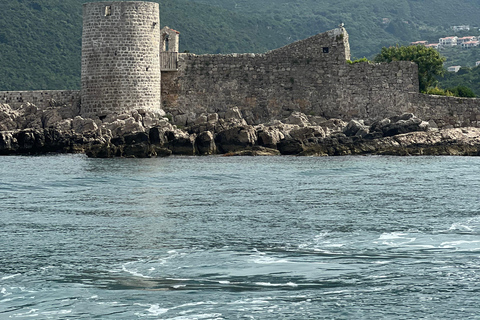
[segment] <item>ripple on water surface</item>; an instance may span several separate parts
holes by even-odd
[[[345,157],[339,158],[255,157],[175,157],[164,159],[91,159],[77,155],[36,157],[3,157],[0,166],[0,231],[0,318],[75,319],[124,319],[141,318],[164,319],[268,319],[277,318],[292,319],[313,318],[362,319],[475,318],[478,313],[480,230],[478,191],[480,184],[480,159],[464,157]]]

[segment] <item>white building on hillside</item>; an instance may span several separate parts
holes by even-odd
[[[457,41],[458,37],[454,36],[449,37],[441,38],[439,40],[439,45],[442,46],[448,47],[449,46],[455,46],[457,45]]]
[[[457,32],[456,31],[468,30],[466,31],[470,30],[470,26],[468,25],[463,25],[459,26],[454,26],[450,27],[454,30],[453,31]]]
[[[424,46],[428,45],[428,41],[417,41],[415,42],[411,42],[410,45],[424,45]]]
[[[480,61],[476,61],[476,66],[477,68],[480,64]]]
[[[473,41],[477,41],[477,37],[473,36],[465,36],[467,37],[458,38],[457,40],[457,44],[461,44],[467,42]]]
[[[428,48],[438,49],[439,48],[439,44],[437,43],[433,43],[435,44],[430,44],[424,45]]]
[[[465,42],[461,44],[462,48],[465,48],[466,49],[479,46],[479,41],[467,41],[469,42]]]
[[[450,67],[449,68],[448,66],[447,71],[452,72],[458,72],[460,70],[461,66],[452,66]]]

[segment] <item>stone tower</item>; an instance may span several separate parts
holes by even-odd
[[[117,114],[137,109],[152,110],[160,110],[160,96],[161,76],[159,58],[160,47],[159,6],[156,2],[103,2],[87,3],[83,5],[82,65],[81,84],[81,114],[86,117],[97,116],[101,117],[110,114]]]

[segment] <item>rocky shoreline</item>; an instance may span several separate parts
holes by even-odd
[[[310,156],[375,155],[480,155],[480,128],[469,127],[461,128],[437,128],[436,123],[423,121],[412,114],[405,114],[376,121],[363,120],[346,122],[338,119],[331,119],[294,112],[287,118],[257,125],[249,125],[237,108],[222,114],[203,114],[183,126],[172,125],[168,116],[161,112],[153,113],[138,110],[128,114],[112,115],[95,119],[84,119],[64,106],[51,105],[43,109],[28,103],[17,108],[12,108],[8,105],[0,105],[0,155],[33,155],[51,153],[84,153],[88,156],[97,158],[114,157],[163,157],[173,155],[208,155],[221,154],[229,156],[240,155],[287,155]]]

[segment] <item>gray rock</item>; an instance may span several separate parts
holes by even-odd
[[[382,132],[383,135],[383,130],[382,128],[392,123],[392,122],[390,119],[386,118],[379,121],[375,121],[370,127],[370,132]]]
[[[94,120],[90,119],[85,119],[79,116],[77,116],[73,119],[72,124],[72,129],[76,132],[82,134],[89,132],[89,133],[93,132],[98,131],[98,127]]]
[[[256,132],[254,128],[248,125],[246,126],[242,126],[236,127],[219,132],[216,137],[215,140],[219,152],[223,153],[234,152],[247,147],[250,147],[256,144],[257,140]]]
[[[427,131],[428,127],[425,122],[420,119],[415,117],[412,117],[407,120],[400,120],[394,123],[391,123],[381,128],[385,137],[401,134],[418,131]]]
[[[316,137],[319,138],[323,138],[326,136],[324,131],[322,127],[318,126],[309,126],[307,127],[303,127],[296,129],[290,130],[289,135],[294,139],[296,139],[301,141],[306,140],[310,138]]]
[[[277,148],[282,155],[295,155],[299,154],[305,150],[304,144],[295,139],[291,138],[285,138],[287,139],[282,140],[277,144]]]
[[[57,126],[55,125],[63,120],[61,116],[58,112],[58,111],[53,109],[49,109],[49,110],[44,111],[41,117],[42,125],[43,123],[43,128],[52,128]]]
[[[187,133],[177,129],[178,130],[172,131],[167,131],[166,134],[167,142],[165,145],[168,149],[172,151],[173,154],[178,155],[195,155],[195,135],[188,135]]]
[[[304,114],[300,112],[293,112],[284,122],[287,124],[291,124],[298,125],[302,127],[309,126],[310,124],[307,116]]]
[[[351,120],[343,130],[343,133],[347,136],[354,136],[361,130],[366,131],[366,135],[368,132],[368,127],[367,127],[362,123],[359,121],[355,120]]]
[[[4,155],[9,154],[17,148],[17,140],[13,137],[13,133],[11,132],[0,132],[0,154]]]
[[[276,148],[277,143],[281,141],[281,140],[285,138],[284,134],[279,130],[274,128],[268,127],[266,128],[261,128],[261,129],[257,131],[258,140],[258,144],[265,147],[270,148]]]
[[[197,152],[200,155],[211,155],[216,153],[216,147],[214,137],[212,132],[208,131],[203,131],[205,132],[202,132],[196,137],[195,144]]]

